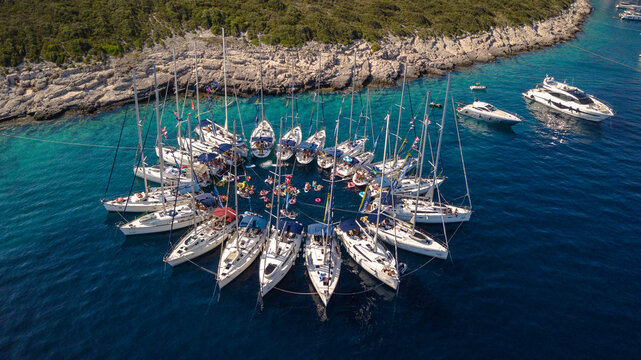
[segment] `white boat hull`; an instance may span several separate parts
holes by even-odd
[[[330,299],[334,292],[340,277],[342,260],[340,257],[340,250],[334,238],[330,238],[329,246],[325,246],[317,241],[311,242],[311,236],[308,236],[308,240],[305,249],[305,262],[310,280],[313,286],[325,307],[327,307]],[[328,249],[331,252],[327,258],[325,253]]]
[[[267,243],[264,250],[261,255],[260,260],[259,274],[261,293],[263,297],[280,282],[292,267],[299,252],[302,240],[302,235],[298,234],[288,243],[281,242],[279,232],[274,226],[272,229],[271,236],[267,239]]]
[[[448,250],[442,245],[427,236],[418,236],[415,234],[411,234],[411,224],[396,225],[387,229],[380,227],[376,228],[375,224],[367,222],[367,228],[372,236],[378,235],[378,238],[390,245],[395,246],[403,250],[426,256],[434,257],[442,259],[446,259],[448,255]]]
[[[267,234],[266,230],[261,231],[259,235],[254,237],[248,237],[241,227],[240,233],[231,239],[225,247],[221,255],[218,271],[218,284],[221,289],[232,281],[247,269],[256,259],[259,255]]]
[[[120,230],[126,235],[139,235],[165,232],[182,229],[199,223],[210,217],[208,213],[201,211],[197,214],[192,211],[190,215],[178,215],[172,220],[171,216],[165,214],[163,217],[151,218],[162,212],[162,209],[161,211],[145,215],[130,222],[119,226]],[[179,213],[184,210],[185,206],[177,207],[176,210]]]

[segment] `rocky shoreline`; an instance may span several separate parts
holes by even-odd
[[[458,66],[466,66],[549,46],[574,38],[580,27],[592,10],[589,0],[577,0],[557,17],[514,28],[496,28],[486,32],[453,38],[433,38],[429,39],[389,37],[381,41],[379,50],[372,53],[370,43],[360,41],[350,45],[330,45],[311,42],[297,49],[290,49],[280,46],[263,46],[259,48],[240,39],[227,38],[227,66],[228,86],[236,87],[240,95],[255,95],[259,77],[259,65],[262,59],[264,88],[266,93],[277,94],[285,92],[291,81],[292,63],[294,63],[294,82],[297,90],[312,90],[320,74],[322,89],[336,90],[350,86],[354,51],[356,49],[356,70],[354,76],[357,87],[369,85],[393,85],[402,74],[403,64],[407,64],[408,78],[415,78],[429,74],[441,74]],[[179,87],[194,86],[194,42],[197,43],[199,63],[198,70],[200,85],[209,84],[223,77],[221,38],[208,31],[202,31],[164,40],[164,46],[158,45],[128,54],[120,58],[111,58],[107,63],[98,65],[78,64],[75,68],[62,69],[50,63],[24,64],[6,74],[0,76],[0,121],[29,116],[39,119],[48,119],[69,111],[91,112],[103,108],[133,101],[131,73],[136,69],[138,90],[142,93],[153,89],[153,63],[157,66],[159,84],[169,83],[173,88],[173,71],[172,48],[176,47],[177,67]]]

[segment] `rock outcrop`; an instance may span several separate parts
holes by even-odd
[[[293,81],[297,90],[312,90],[318,77],[323,89],[342,89],[351,85],[353,56],[356,51],[356,70],[353,77],[357,87],[394,84],[402,74],[403,64],[407,64],[408,77],[415,78],[428,74],[441,74],[458,66],[465,66],[556,44],[573,38],[592,9],[588,0],[577,0],[561,14],[553,18],[514,28],[495,28],[489,31],[455,38],[400,38],[391,36],[381,41],[379,51],[372,52],[369,44],[363,40],[350,45],[331,45],[311,42],[297,49],[264,45],[260,48],[236,38],[226,38],[228,89],[235,88],[240,95],[255,95],[259,82],[259,66],[262,61],[264,89],[266,93],[277,94],[284,93]],[[156,65],[159,84],[169,83],[173,88],[173,68],[172,47],[176,49],[179,88],[194,85],[194,42],[198,52],[198,74],[201,88],[216,81],[222,85],[223,69],[221,37],[212,35],[208,30],[163,40],[164,44],[130,53],[120,58],[111,58],[106,64],[94,65],[77,64],[74,68],[62,69],[51,63],[25,64],[0,77],[0,121],[29,115],[39,119],[50,118],[70,110],[91,112],[104,107],[133,101],[132,70],[136,71],[138,89],[142,94],[153,89],[153,65]]]

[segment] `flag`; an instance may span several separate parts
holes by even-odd
[[[191,102],[191,109],[194,110],[195,110],[195,108],[193,100]]]
[[[412,145],[413,150],[414,149],[418,149],[418,146],[417,145],[420,139],[419,137],[416,137]]]
[[[410,125],[410,130],[411,130],[415,128],[415,124],[414,123],[416,119],[416,117],[413,117],[411,121],[410,120],[411,127]]]
[[[179,114],[177,114],[179,113],[175,111],[173,112],[175,116],[177,121],[179,124],[185,120],[181,118],[180,118]]]
[[[167,139],[167,135],[168,133],[166,129],[166,126],[162,128],[161,132],[165,139]]]

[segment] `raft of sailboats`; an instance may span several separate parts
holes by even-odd
[[[146,190],[102,202],[106,210],[122,213],[141,212],[141,216],[118,226],[125,235],[151,234],[189,228],[168,250],[162,261],[173,267],[191,261],[220,247],[220,254],[216,274],[217,286],[222,289],[250,267],[258,259],[259,295],[265,296],[278,286],[293,269],[302,250],[305,268],[313,289],[325,308],[337,289],[342,267],[341,246],[360,268],[392,289],[398,289],[405,266],[398,261],[398,249],[443,259],[448,257],[448,247],[417,226],[422,223],[437,224],[470,221],[471,207],[451,205],[442,200],[439,187],[445,179],[439,172],[439,160],[449,93],[449,76],[435,157],[430,146],[427,157],[429,92],[426,96],[424,119],[418,120],[412,115],[412,140],[399,143],[404,94],[406,86],[404,75],[396,134],[389,133],[390,114],[385,115],[385,125],[369,150],[368,146],[367,125],[372,123],[368,92],[367,105],[361,105],[360,116],[354,117],[354,84],[352,80],[352,97],[347,138],[339,142],[342,104],[336,121],[332,146],[326,147],[327,134],[321,98],[315,95],[316,123],[314,128],[312,112],[306,141],[298,117],[293,86],[285,114],[281,119],[278,137],[265,115],[262,91],[262,72],[255,127],[247,140],[238,130],[236,118],[229,120],[225,44],[223,32],[224,126],[211,119],[201,119],[198,86],[198,61],[195,57],[196,84],[195,129],[191,128],[190,116],[184,122],[180,115],[176,70],[174,76],[176,94],[177,146],[164,146],[165,129],[162,124],[158,86],[156,82],[156,153],[159,163],[149,166],[145,163],[143,125],[138,114],[138,98],[133,73],[139,145],[133,172],[143,180]],[[310,164],[315,158],[320,169],[331,169],[327,180],[330,184],[323,217],[306,226],[295,219],[296,214],[289,209],[296,204],[297,189],[291,189],[292,174],[283,174],[287,161],[294,158],[294,167]],[[251,211],[252,195],[245,196],[234,189],[242,184],[249,185],[248,165],[240,172],[246,157],[267,158],[274,152],[277,168],[271,172],[271,188],[260,191],[268,216]],[[365,187],[358,217],[334,221],[336,183],[342,179],[352,187]],[[232,182],[233,200],[219,194],[215,185],[211,194],[200,190],[211,183],[223,186]],[[383,161],[374,162],[378,140],[384,134]],[[249,199],[250,210],[242,213],[239,207],[239,197]],[[423,168],[430,164],[430,176],[423,177]],[[421,124],[421,133],[416,135],[415,123]],[[149,187],[149,181],[161,184],[156,188]],[[192,140],[192,132],[199,136]],[[221,180],[212,180],[212,174]]]

